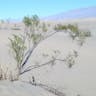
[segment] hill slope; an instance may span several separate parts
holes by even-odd
[[[86,18],[91,18],[96,17],[96,5],[95,7],[91,7],[78,9],[69,11],[67,12],[63,12],[55,15],[49,16],[43,19],[46,20],[58,20],[69,19],[73,19]]]

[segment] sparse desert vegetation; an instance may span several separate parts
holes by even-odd
[[[33,69],[42,67],[48,65],[55,65],[56,61],[60,61],[65,62],[68,66],[70,69],[75,63],[75,59],[77,58],[78,54],[78,53],[74,48],[73,53],[69,53],[67,57],[66,55],[66,58],[61,59],[56,56],[55,55],[51,57],[48,61],[43,64],[38,64],[38,67],[37,65],[31,66],[28,67],[24,69],[24,65],[25,67],[29,59],[34,51],[42,41],[44,41],[59,32],[59,33],[62,32],[66,31],[72,39],[77,41],[78,43],[78,40],[80,44],[80,48],[82,46],[86,38],[91,36],[90,34],[92,33],[88,32],[80,31],[81,30],[77,27],[79,26],[71,25],[72,24],[65,25],[61,25],[59,24],[55,26],[55,29],[53,26],[52,32],[46,32],[46,28],[47,30],[49,29],[45,27],[48,25],[45,23],[40,23],[39,17],[37,15],[33,15],[30,19],[30,17],[24,17],[23,22],[25,25],[25,29],[23,33],[24,34],[16,35],[14,33],[12,38],[9,37],[10,43],[10,47],[12,50],[14,59],[16,60],[17,65],[18,75],[21,75],[32,70]],[[58,55],[60,55],[60,51],[61,50],[55,50],[54,48],[54,54],[55,54],[59,53]],[[17,75],[16,77],[18,77]],[[39,27],[40,26],[42,27]],[[54,29],[56,30],[53,30]]]
[[[58,21],[55,25],[51,24],[50,25],[46,22],[42,22],[37,15],[33,15],[32,17],[24,17],[22,21],[24,27],[22,29],[15,24],[14,27],[10,27],[10,30],[20,31],[22,31],[18,33],[20,34],[14,33],[13,32],[9,38],[8,36],[9,42],[9,44],[8,44],[11,51],[10,51],[12,54],[12,58],[16,61],[14,62],[11,61],[11,63],[16,64],[16,70],[15,68],[16,73],[14,76],[11,70],[7,68],[7,71],[3,72],[2,65],[0,68],[0,80],[6,80],[15,81],[15,82],[20,80],[20,77],[25,74],[33,70],[37,70],[45,66],[47,66],[47,67],[51,65],[51,67],[56,66],[58,63],[60,67],[62,63],[69,67],[67,68],[72,68],[74,64],[78,63],[75,61],[78,59],[80,52],[80,48],[82,48],[88,37],[91,37],[91,32],[86,30],[86,31],[81,30],[77,24],[58,24]],[[43,53],[42,52],[41,57],[43,56],[44,60],[45,59],[43,63],[37,60],[35,65],[31,59],[31,63],[33,63],[34,64],[28,65],[28,63],[32,57],[33,55],[36,51],[35,51],[39,46],[43,42],[51,38],[54,38],[55,35],[59,36],[60,33],[64,34],[71,41],[76,43],[74,43],[77,47],[78,45],[79,50],[75,48],[73,49],[70,48],[71,52],[70,51],[65,55],[62,57],[61,58],[62,51],[58,49],[58,50],[54,48],[52,51],[53,54],[49,54],[50,52]],[[41,81],[40,83],[36,82],[35,81],[35,75],[34,78],[34,82],[32,77],[31,80],[27,81],[23,81],[30,84],[32,84],[32,86],[38,86],[50,92],[55,95],[60,96],[65,96],[65,93],[51,86],[50,88],[47,84],[44,85]],[[4,30],[6,29],[2,29],[0,30]],[[31,73],[30,76],[32,76]],[[63,43],[62,45],[64,45]],[[58,44],[57,45],[58,47]]]
[[[96,96],[96,40],[96,0],[93,1],[91,0],[38,0],[1,0],[0,3],[0,96]]]

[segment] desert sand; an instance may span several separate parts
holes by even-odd
[[[63,63],[59,62],[55,66],[51,67],[52,66],[46,66],[39,69],[33,70],[32,71],[21,76],[19,81],[12,82],[8,81],[0,81],[0,96],[55,96],[55,95],[43,89],[43,88],[22,82],[22,81],[26,81],[30,80],[32,76],[35,76],[36,82],[44,84],[46,84],[55,88],[56,88],[66,94],[66,96],[79,96],[78,93],[81,96],[96,96],[96,18],[91,18],[87,19],[82,19],[69,21],[65,21],[62,23],[68,24],[66,23],[78,24],[78,26],[82,29],[91,31],[92,35],[92,37],[87,39],[86,42],[80,50],[75,41],[74,43],[67,35],[63,33],[59,33],[49,38],[45,41],[41,43],[35,51],[32,57],[29,61],[27,65],[35,64],[33,63],[36,62],[45,62],[46,59],[43,58],[41,54],[44,53],[52,54],[52,50],[57,49],[57,50],[61,50],[61,57],[66,55],[67,53],[73,49],[75,49],[79,50],[79,56],[75,65],[70,69]],[[14,75],[15,73],[15,62],[12,58],[9,48],[9,42],[8,37],[11,37],[13,33],[17,34],[23,31],[23,25],[19,23],[19,28],[20,26],[21,30],[12,30],[11,28],[13,27],[12,24],[4,24],[1,26],[0,33],[0,62],[5,72],[7,67],[11,69]]]

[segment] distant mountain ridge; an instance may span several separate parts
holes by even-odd
[[[60,20],[69,19],[73,19],[86,18],[92,18],[96,17],[96,6],[94,7],[83,8],[79,9],[73,10],[66,12],[62,12],[62,13],[50,16],[44,18],[44,20]]]

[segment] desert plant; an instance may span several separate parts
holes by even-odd
[[[5,71],[4,67],[3,69],[0,63],[0,80],[7,80],[7,79],[11,81],[12,81],[16,79],[12,76],[12,73],[11,70],[9,74],[9,68],[7,67]]]
[[[23,21],[25,25],[25,26],[29,27],[32,23],[30,18],[25,16],[23,20]]]
[[[9,39],[11,43],[10,47],[12,50],[14,58],[15,59],[17,63],[17,67],[19,70],[20,72],[21,68],[21,63],[24,58],[24,55],[26,47],[25,44],[24,39],[22,35],[18,36],[17,35],[13,35],[13,36],[12,40],[10,37]]]
[[[70,31],[69,33],[70,37],[74,40],[77,40],[80,46],[82,46],[84,43],[86,39],[86,38],[91,36],[91,32],[87,31],[81,31],[76,24],[75,26],[70,24],[67,26]]]
[[[2,24],[5,22],[2,18],[0,21],[1,25]]]
[[[22,30],[20,28],[16,27],[12,27],[11,30]]]
[[[71,24],[65,25],[61,24],[63,25],[60,24],[57,24],[54,28],[54,30],[59,31],[63,31],[61,30],[65,31],[64,30],[68,32],[70,37],[73,39],[71,40],[77,40],[80,46],[82,46],[86,39],[86,38],[91,36],[91,32],[90,31],[86,32],[88,31],[82,31],[78,28],[77,24],[73,25]]]
[[[42,26],[42,30],[43,32],[47,32],[48,28],[47,30],[47,25],[43,22]]]
[[[13,50],[13,54],[15,61],[16,59],[18,70],[19,68],[19,75],[21,75],[27,72],[33,70],[31,69],[39,68],[44,66],[49,65],[51,64],[52,66],[56,64],[56,61],[61,61],[66,63],[69,68],[71,68],[75,63],[75,59],[77,58],[78,54],[77,54],[78,52],[74,50],[72,54],[71,53],[66,56],[66,58],[62,59],[57,56],[56,57],[57,51],[54,51],[54,53],[55,55],[48,61],[42,64],[27,67],[28,68],[24,68],[24,67],[27,63],[29,59],[34,51],[38,46],[41,42],[54,35],[59,32],[67,31],[71,37],[72,39],[74,35],[74,39],[72,40],[78,40],[76,39],[77,37],[80,42],[90,36],[90,33],[83,32],[82,33],[79,29],[77,25],[76,26],[74,25],[62,25],[60,24],[55,26],[54,31],[53,30],[50,34],[50,31],[44,32],[46,24],[45,22],[44,25],[40,27],[40,23],[41,24],[39,19],[37,15],[35,15],[30,18],[31,17],[24,17],[23,22],[24,23],[26,28],[24,34],[25,32],[25,34],[18,36],[20,35],[13,35],[13,38],[9,38],[10,40],[11,49]],[[26,41],[29,42],[29,46],[26,45]]]
[[[67,30],[67,26],[62,24],[57,24],[54,28],[54,30],[58,31]]]

